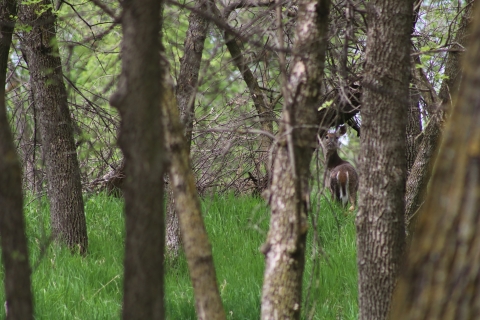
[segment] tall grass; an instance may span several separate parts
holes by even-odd
[[[99,195],[90,197],[85,202],[89,241],[89,255],[85,258],[71,254],[69,250],[57,246],[48,239],[49,229],[48,205],[41,201],[32,201],[25,206],[30,257],[33,268],[32,276],[36,319],[119,319],[121,314],[122,292],[124,224],[122,202],[115,198]],[[218,283],[228,319],[259,319],[260,301],[264,263],[264,258],[258,249],[265,240],[269,222],[269,211],[261,199],[229,195],[203,199],[202,206],[206,227],[212,244]],[[304,277],[304,319],[355,319],[357,315],[355,244],[355,233],[352,215],[345,215],[339,210],[320,200],[320,205],[314,202],[311,220],[316,227],[309,232],[306,265]],[[166,261],[165,292],[167,319],[196,319],[193,294],[185,259],[182,255],[177,261]],[[0,302],[4,301],[3,285],[0,291]],[[4,314],[3,303],[0,303],[0,317]]]

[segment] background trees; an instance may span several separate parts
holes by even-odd
[[[446,126],[430,188],[420,214],[412,245],[404,271],[400,277],[393,301],[392,319],[474,319],[480,315],[478,304],[479,294],[479,237],[476,231],[479,224],[480,188],[480,96],[477,88],[480,81],[479,65],[480,47],[480,29],[479,8],[475,8],[475,22],[469,34],[470,40],[463,67],[464,71],[459,93]]]

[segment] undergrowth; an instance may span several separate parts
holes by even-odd
[[[85,203],[89,242],[89,254],[83,258],[51,242],[49,238],[49,226],[48,205],[43,201],[27,201],[25,208],[27,234],[33,273],[32,278],[36,319],[121,319],[124,236],[123,204],[120,200],[102,195],[87,197]],[[263,200],[258,198],[228,195],[204,199],[202,205],[205,223],[212,245],[219,287],[228,319],[259,319],[264,262],[264,258],[259,249],[266,237],[269,221],[269,211]],[[357,297],[354,218],[352,214],[344,214],[338,207],[333,207],[325,200],[312,203],[311,227],[308,236],[306,264],[304,276],[304,294],[303,319],[357,319]],[[180,256],[176,261],[166,260],[165,289],[166,319],[196,319],[193,293],[184,256]],[[3,308],[4,294],[2,285],[0,292],[0,318],[5,314]],[[3,279],[3,270],[0,269],[0,275]]]

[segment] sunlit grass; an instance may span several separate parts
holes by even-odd
[[[36,319],[120,319],[122,298],[124,222],[123,217],[123,203],[117,199],[100,195],[87,198],[85,202],[89,240],[89,252],[87,257],[83,258],[53,244],[49,239],[49,226],[48,206],[45,202],[33,201],[27,202],[25,210],[31,262],[33,266],[33,285]],[[228,319],[259,319],[260,301],[263,275],[264,258],[259,249],[266,237],[269,221],[269,210],[262,199],[227,195],[202,200],[202,206],[205,222],[213,250],[218,282]],[[308,236],[307,259],[304,277],[304,319],[357,319],[357,302],[354,217],[321,201],[321,206],[313,202],[311,220],[317,223],[317,232],[311,228]],[[196,319],[193,295],[185,259],[182,255],[177,261],[167,261],[165,279],[167,319]],[[4,314],[3,305],[4,297],[3,286],[0,291],[0,314]]]

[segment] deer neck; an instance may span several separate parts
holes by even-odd
[[[346,162],[342,159],[340,157],[337,152],[338,151],[334,151],[332,154],[327,157],[327,168],[331,170],[332,169]]]

